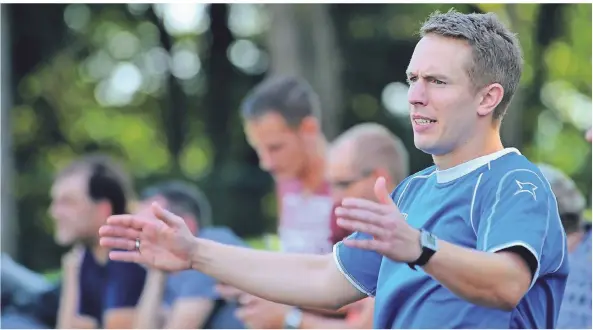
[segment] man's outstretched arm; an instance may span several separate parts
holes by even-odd
[[[281,253],[255,250],[246,248],[225,245],[208,240],[196,239],[192,261],[192,267],[197,270],[244,291],[268,300],[288,305],[320,308],[335,309],[363,298],[365,295],[352,286],[340,271],[335,263],[331,254],[321,256]]]
[[[106,247],[122,250],[110,252],[110,259],[146,264],[151,267],[167,271],[178,271],[191,268],[213,277],[219,281],[268,300],[289,305],[330,309],[334,309],[358,300],[366,296],[352,285],[341,272],[330,254],[323,256],[292,254],[262,251],[239,247],[225,245],[211,241],[197,238],[189,231],[183,219],[154,204],[152,209],[155,218],[138,215],[120,215],[110,217],[99,232],[101,237],[100,244]]]

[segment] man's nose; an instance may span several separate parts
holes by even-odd
[[[421,106],[425,106],[427,104],[426,89],[424,81],[419,80],[410,85],[408,92],[408,100],[411,105]]]

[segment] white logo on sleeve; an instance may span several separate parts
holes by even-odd
[[[527,192],[533,196],[534,200],[536,200],[536,195],[535,191],[538,187],[533,184],[534,183],[526,182],[521,182],[517,180],[515,180],[519,188],[520,189],[516,191],[514,195],[516,195],[523,192]]]

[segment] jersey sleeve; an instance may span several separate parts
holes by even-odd
[[[343,244],[342,240],[334,245],[334,257],[337,267],[353,286],[363,293],[370,297],[374,297],[376,292],[378,278],[383,257],[382,255],[374,251],[367,250],[349,247]],[[372,236],[365,233],[354,232],[343,240],[362,240],[372,239]],[[390,195],[393,201],[397,201],[401,192],[401,188],[405,182],[401,182],[398,186]]]
[[[550,224],[558,215],[548,183],[542,176],[531,170],[525,169],[516,169],[504,174],[500,180],[489,182],[476,193],[483,192],[481,211],[476,225],[477,235],[477,249],[489,252],[497,252],[505,250],[509,250],[517,252],[526,260],[533,272],[532,286],[542,272],[558,264],[558,262],[542,255]]]
[[[349,247],[341,241],[334,245],[334,257],[337,267],[353,286],[366,295],[372,297],[375,295],[380,267],[382,260],[382,256],[376,252],[372,251]],[[370,235],[364,233],[356,232],[345,238],[345,240],[360,239],[373,239]]]
[[[105,295],[103,301],[103,312],[112,309],[130,307],[135,307],[139,299],[145,284],[146,274],[146,269],[136,263],[130,263],[113,261],[109,261],[107,268],[107,274]]]

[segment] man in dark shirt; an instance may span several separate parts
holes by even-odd
[[[58,244],[75,246],[62,259],[63,277],[57,324],[57,328],[126,328],[132,325],[134,308],[139,298],[145,281],[146,271],[142,266],[119,262],[110,261],[108,257],[109,250],[98,245],[98,229],[109,216],[128,212],[127,208],[132,192],[131,181],[122,169],[108,157],[100,155],[89,155],[75,161],[59,173],[51,189],[52,204],[49,211],[56,224],[55,239]]]

